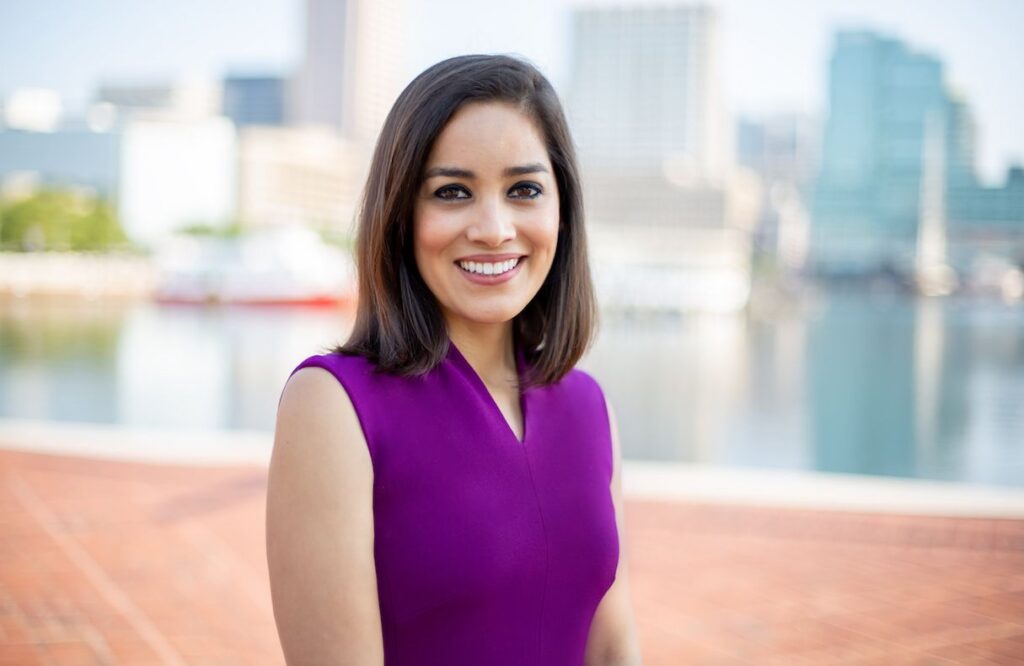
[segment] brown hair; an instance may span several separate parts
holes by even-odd
[[[575,366],[594,340],[598,323],[598,310],[589,269],[580,179],[571,135],[560,103],[550,83],[531,63],[504,55],[466,55],[443,60],[421,73],[401,93],[386,118],[373,155],[358,218],[356,261],[358,276],[358,305],[354,328],[347,342],[334,348],[333,353],[363,355],[381,370],[405,376],[424,374],[435,367],[448,353],[448,336],[439,305],[419,273],[413,254],[412,231],[414,200],[431,147],[453,114],[465,103],[497,101],[515,105],[534,120],[543,135],[560,194],[560,221],[556,251],[550,271],[536,295],[513,320],[513,336],[530,366],[523,381],[524,387],[556,383]]]

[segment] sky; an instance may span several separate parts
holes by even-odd
[[[1024,40],[1018,39],[1024,20],[1023,0],[710,0],[721,13],[721,77],[729,111],[738,116],[791,111],[820,117],[825,113],[828,57],[836,27],[871,28],[902,39],[914,48],[944,60],[948,84],[971,102],[979,127],[979,168],[989,183],[1000,183],[1009,164],[1024,162],[1024,90],[1020,72],[1024,67]],[[303,0],[178,0],[172,3],[155,0],[0,0],[0,96],[26,86],[58,89],[71,109],[86,103],[98,82],[140,82],[194,75],[218,76],[224,73],[289,73],[301,60]],[[610,3],[606,0],[519,0],[513,5],[482,0],[402,0],[406,14],[404,69],[408,78],[432,63],[450,55],[469,52],[511,52],[525,55],[542,68],[557,87],[565,90],[571,72],[569,16],[573,5]]]

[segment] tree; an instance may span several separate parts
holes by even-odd
[[[110,204],[101,198],[69,190],[42,190],[28,197],[0,205],[0,248],[23,251],[46,250],[99,251],[125,247],[130,244]]]

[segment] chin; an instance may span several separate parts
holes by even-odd
[[[464,315],[463,318],[469,321],[480,324],[503,324],[513,320],[517,313],[510,312],[506,314],[498,314]]]
[[[456,316],[464,320],[480,324],[502,324],[510,321],[521,312],[523,308],[508,308],[481,310],[471,309],[471,308],[455,312]]]

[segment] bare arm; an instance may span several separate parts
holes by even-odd
[[[587,641],[585,662],[586,666],[640,666],[642,659],[632,606],[628,580],[628,569],[621,482],[621,458],[616,419],[610,403],[606,401],[612,435],[613,469],[611,488],[620,548],[620,554],[615,581],[606,593],[596,611]]]
[[[278,409],[274,447],[269,469],[266,514],[266,544],[274,615],[287,664],[318,665],[383,664],[383,650],[373,551],[372,466],[362,429],[346,391],[331,374],[321,368],[304,368],[295,373],[286,384]]]

